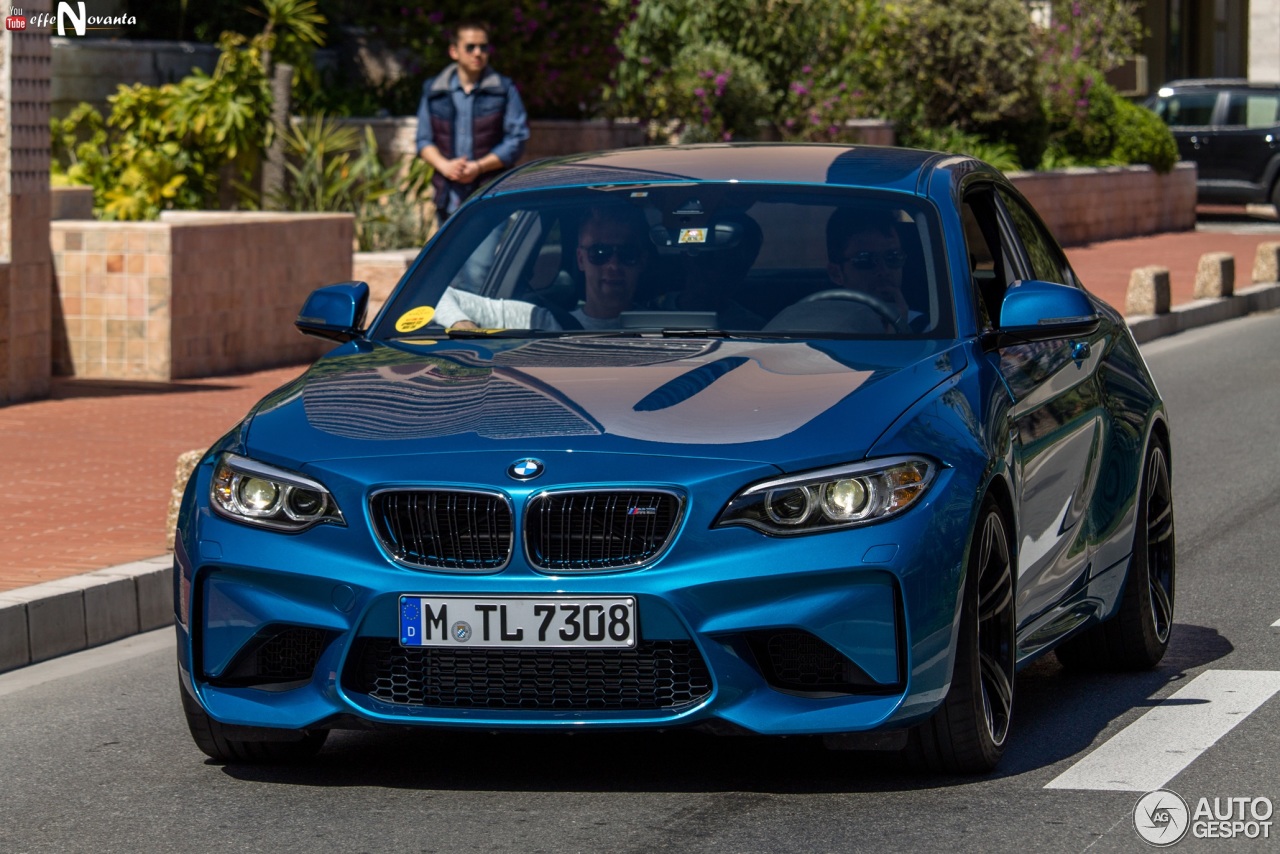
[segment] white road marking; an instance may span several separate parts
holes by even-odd
[[[107,666],[165,649],[173,649],[176,634],[171,626],[136,635],[102,646],[74,653],[17,669],[0,675],[0,697],[55,680],[81,674],[97,668]]]
[[[1053,780],[1044,788],[1146,792],[1163,787],[1202,753],[1280,690],[1280,672],[1210,670],[1204,672]]]
[[[1272,624],[1271,623],[1271,627],[1280,628],[1280,620],[1278,620]]]

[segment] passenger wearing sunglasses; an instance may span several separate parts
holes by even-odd
[[[903,269],[907,259],[902,247],[894,219],[888,213],[874,213],[853,209],[839,209],[828,219],[827,230],[828,276],[837,287],[862,292],[877,298],[898,311],[899,317],[913,321],[917,313],[910,311],[902,292]]]
[[[442,223],[481,183],[481,177],[513,166],[522,154],[529,135],[527,113],[513,81],[488,67],[491,48],[488,27],[482,23],[465,22],[458,25],[448,53],[454,62],[425,84],[418,112],[417,151],[436,170],[432,180],[439,219]]]

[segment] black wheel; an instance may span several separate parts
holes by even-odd
[[[834,288],[820,291],[810,294],[800,300],[796,304],[801,304],[823,300],[841,300],[861,303],[869,307],[882,317],[898,333],[906,333],[911,332],[905,319],[899,316],[896,310],[883,300],[866,292],[840,288]]]
[[[967,567],[953,676],[947,697],[932,718],[912,730],[909,750],[931,770],[955,773],[984,773],[994,768],[1002,756],[1011,721],[1014,695],[1015,643],[1014,570],[1007,523],[992,499],[986,500],[980,514]]]
[[[218,762],[242,764],[264,764],[297,762],[314,756],[322,747],[328,736],[328,730],[280,730],[276,737],[280,740],[247,740],[228,737],[228,729],[205,713],[197,701],[189,695],[186,689],[180,686],[183,708],[191,735],[197,746],[207,755]]]
[[[1079,669],[1140,670],[1156,667],[1167,649],[1173,623],[1175,591],[1175,535],[1170,473],[1166,452],[1160,444],[1153,443],[1146,456],[1135,525],[1134,548],[1118,611],[1112,618],[1063,643],[1056,650],[1059,660],[1066,666]]]
[[[1270,198],[1271,203],[1275,208],[1278,215],[1280,215],[1280,179],[1279,177],[1273,185]]]

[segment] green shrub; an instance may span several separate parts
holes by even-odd
[[[621,58],[605,91],[605,113],[614,116],[634,116],[663,127],[678,114],[670,98],[683,96],[682,82],[671,80],[683,54],[725,48],[751,70],[751,88],[762,80],[765,90],[755,116],[774,122],[785,139],[832,139],[831,128],[842,126],[844,119],[866,114],[860,92],[880,87],[866,83],[897,74],[876,51],[885,13],[876,0],[742,0],[732,3],[709,3],[690,0],[607,0],[607,4],[633,13],[617,39]]]
[[[1174,137],[1162,120],[1151,111],[1118,97],[1115,104],[1115,144],[1112,154],[1117,159],[1128,164],[1149,164],[1155,171],[1163,174],[1169,172],[1177,162],[1179,154]]]
[[[670,73],[662,77],[656,85],[663,100],[668,106],[668,118],[679,121],[681,142],[700,142],[755,138],[758,120],[768,115],[771,102],[763,71],[756,63],[736,53],[721,42],[690,44],[676,55]]]
[[[424,244],[430,224],[422,213],[432,169],[425,161],[413,157],[406,166],[397,161],[386,165],[379,159],[377,144],[371,128],[366,128],[363,140],[354,128],[321,115],[295,121],[283,134],[288,180],[268,201],[272,209],[303,212],[352,212],[355,216],[355,237],[361,252],[414,247]]]
[[[954,128],[995,141],[1016,143],[1021,157],[1034,164],[1044,144],[1036,61],[1027,10],[1020,0],[911,0],[888,7],[878,58],[871,63],[881,78],[866,90],[868,97],[881,113],[894,119],[900,127]]]
[[[902,133],[901,144],[912,147],[973,156],[1004,172],[1017,171],[1022,165],[1015,149],[1011,144],[991,141],[976,134],[964,132],[953,126],[942,128],[918,128]]]

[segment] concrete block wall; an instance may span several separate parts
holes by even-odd
[[[76,186],[56,186],[50,188],[51,198],[51,207],[50,216],[51,220],[70,219],[82,219],[87,220],[93,218],[93,207],[94,195],[92,187]]]
[[[1195,227],[1196,180],[1197,170],[1192,162],[1180,162],[1170,173],[1162,175],[1147,166],[1076,168],[1033,173],[1025,172],[1011,173],[1010,178],[1031,203],[1061,243],[1071,245],[1173,231],[1189,230]]]
[[[167,380],[225,374],[313,360],[333,346],[297,333],[292,324],[305,298],[315,287],[351,279],[353,218],[343,214],[205,213],[167,214],[161,222],[137,223],[61,220],[51,224],[50,239],[56,275],[57,321],[54,332],[54,369],[57,374],[91,378]]]
[[[187,42],[167,41],[136,41],[54,36],[50,39],[52,52],[51,107],[53,116],[63,117],[81,102],[91,103],[105,115],[109,108],[107,97],[116,93],[119,85],[138,83],[155,86],[183,79],[197,67],[212,73],[218,57],[217,46]],[[95,8],[93,14],[104,14]]]

